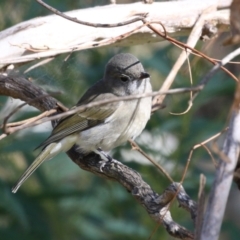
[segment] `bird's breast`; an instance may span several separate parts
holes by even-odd
[[[116,147],[124,143],[129,139],[135,139],[139,135],[145,127],[150,117],[151,113],[151,107],[152,97],[144,97],[146,98],[137,99],[126,101],[120,101],[118,106],[112,115],[105,119],[104,123],[103,123],[92,128],[86,130],[80,133],[79,138],[78,145],[86,152],[94,151],[99,148],[107,152]],[[145,85],[145,88],[139,93],[147,92],[151,92],[151,86],[149,83]]]
[[[120,106],[117,111],[113,115],[108,123],[111,128],[111,135],[105,136],[105,137],[102,143],[102,149],[104,149],[106,145],[108,146],[112,145],[112,148],[116,147],[124,143],[129,139],[135,139],[139,135],[140,135],[150,117],[151,111],[151,98],[145,98],[143,99],[135,100],[122,102]]]
[[[128,120],[127,121],[126,128],[122,135],[126,135],[127,140],[131,138],[134,139],[139,135],[140,135],[143,130],[145,127],[150,117],[151,111],[151,98],[145,98],[138,100],[134,105],[134,109],[131,109],[131,113]]]

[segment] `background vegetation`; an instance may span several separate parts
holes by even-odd
[[[143,208],[117,183],[104,180],[79,168],[64,153],[41,166],[16,194],[11,194],[11,188],[26,168],[36,156],[39,150],[33,151],[49,134],[52,126],[48,123],[29,129],[21,131],[2,140],[0,146],[0,240],[7,240],[17,239],[22,240],[35,239],[53,240],[82,239],[90,240],[101,239],[148,239],[157,224],[147,214]],[[171,115],[170,112],[181,113],[187,108],[188,94],[167,97],[165,102],[166,107],[153,115],[144,132],[137,140],[141,147],[167,170],[175,181],[180,181],[190,149],[196,144],[210,137],[223,129],[226,125],[228,113],[230,109],[234,93],[235,82],[222,72],[218,72],[196,100],[192,109],[186,114],[178,116]],[[52,94],[68,107],[73,106],[88,87],[102,77],[106,62],[115,54],[121,52],[129,52],[137,56],[142,62],[147,72],[151,73],[151,79],[154,90],[158,90],[178,57],[180,50],[166,42],[154,44],[121,48],[110,47],[92,50],[87,50],[71,54],[68,60],[64,61],[67,55],[63,55],[48,64],[33,70],[26,74],[34,83],[39,85]],[[117,159],[129,161],[126,164],[139,172],[143,177],[157,192],[161,193],[169,185],[169,181],[150,163],[138,153],[131,150],[130,144],[115,149],[112,153]],[[11,0],[0,0],[0,31],[22,21],[36,17],[49,14],[49,12],[32,0],[15,1]],[[198,149],[194,153],[184,184],[184,188],[193,199],[197,200],[200,172],[207,176],[207,191],[211,186],[214,175],[214,167],[209,156],[204,149]],[[234,184],[230,197],[222,232],[221,239],[239,239],[240,229],[240,224],[237,220],[239,207],[239,192]],[[107,4],[109,1],[65,1],[49,0],[48,4],[52,5],[61,11]],[[217,58],[223,57],[229,49],[221,46],[221,41],[214,40],[210,43],[199,43],[198,48]],[[195,85],[211,66],[205,61],[191,56],[191,66]],[[172,207],[173,217],[176,221],[189,229],[193,229],[193,225],[188,214],[174,203]],[[19,105],[20,101],[0,96],[0,121],[15,107]],[[173,87],[184,87],[190,85],[188,68],[185,64],[177,77]],[[25,107],[14,116],[11,120],[19,120],[36,115],[38,111],[29,107]],[[161,225],[151,239],[171,239]],[[23,74],[29,66],[25,65],[19,68],[19,73]],[[237,72],[238,66],[230,65],[231,70]],[[222,143],[220,138],[218,145]]]

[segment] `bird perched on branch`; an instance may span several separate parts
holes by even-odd
[[[14,194],[23,183],[44,161],[52,158],[61,152],[66,152],[76,144],[83,154],[94,152],[100,155],[103,160],[112,160],[108,153],[112,149],[120,145],[130,139],[134,139],[141,133],[150,117],[151,113],[151,97],[129,100],[122,100],[111,102],[110,100],[114,98],[134,95],[152,92],[152,88],[150,83],[149,74],[145,72],[143,67],[139,60],[134,56],[128,53],[122,53],[116,55],[110,59],[105,68],[105,72],[103,78],[87,90],[74,108],[80,106],[94,102],[98,102],[104,100],[109,100],[110,102],[104,105],[94,106],[77,112],[69,116],[62,118],[53,130],[51,134],[40,146],[44,149],[24,173],[12,190]]]

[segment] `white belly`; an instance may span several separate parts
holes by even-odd
[[[151,113],[151,97],[144,98],[128,101],[123,102],[114,113],[110,117],[106,119],[105,123],[99,125],[79,133],[77,144],[83,152],[89,152],[94,151],[99,148],[107,152],[116,147],[124,143],[129,139],[133,139],[140,135],[150,117]],[[151,92],[151,87],[150,83],[147,87],[146,92]]]

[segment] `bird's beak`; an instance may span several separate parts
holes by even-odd
[[[140,77],[139,79],[143,79],[147,78],[151,77],[149,76],[151,75],[146,72],[141,72]]]

